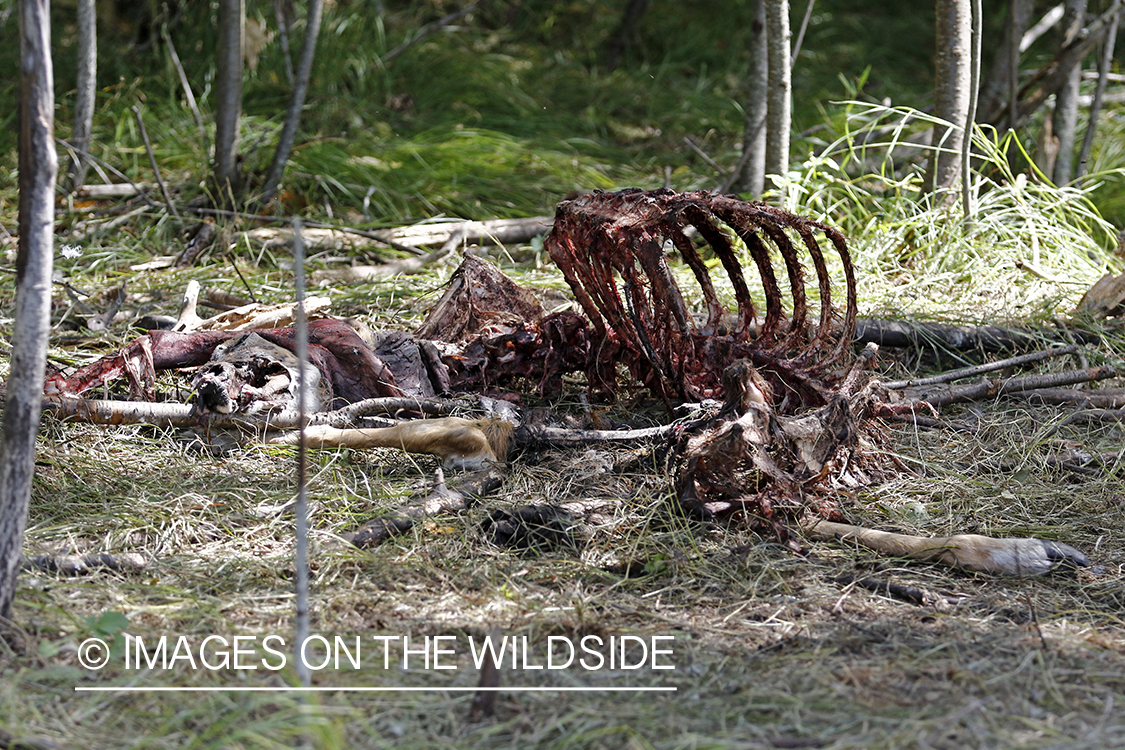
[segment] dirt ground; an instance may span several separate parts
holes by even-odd
[[[887,446],[871,450],[889,470],[881,484],[841,496],[853,521],[936,536],[958,531],[1061,539],[1088,553],[1093,567],[1040,579],[995,578],[886,558],[844,545],[809,543],[804,557],[739,528],[691,523],[675,512],[657,453],[645,446],[528,452],[516,456],[501,494],[457,516],[436,517],[371,551],[351,550],[336,537],[430,486],[436,462],[385,450],[312,454],[312,629],[313,694],[245,690],[293,686],[293,451],[249,445],[221,453],[203,451],[186,436],[142,426],[109,428],[45,420],[27,543],[29,552],[138,552],[148,563],[142,571],[97,571],[81,576],[25,570],[14,611],[23,642],[0,656],[0,728],[26,740],[68,747],[278,747],[306,741],[317,747],[794,748],[1125,747],[1125,549],[1121,540],[1125,503],[1115,465],[1090,473],[1062,473],[1046,464],[1061,445],[1105,452],[1121,444],[1118,424],[1062,424],[1072,410],[1004,400],[949,413],[956,430],[879,425]],[[496,508],[581,501],[587,509],[576,542],[519,549],[492,545],[481,525]],[[492,717],[469,717],[484,637],[510,637]],[[99,671],[81,667],[82,646],[94,636],[113,644],[111,662]],[[652,413],[640,395],[605,412],[608,419]],[[923,601],[904,600],[871,581],[914,587]],[[139,666],[138,636],[150,661]]]

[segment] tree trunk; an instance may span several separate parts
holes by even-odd
[[[1013,100],[1018,92],[1018,70],[1021,41],[1030,24],[1034,4],[1033,0],[1008,0],[1008,14],[999,47],[987,74],[983,76],[980,90],[978,110],[985,113],[997,112],[1008,102]]]
[[[300,60],[286,118],[275,154],[265,181],[260,201],[266,203],[272,200],[283,175],[285,167],[292,149],[308,89],[320,25],[322,6],[321,0],[309,0],[306,21],[306,32]]]
[[[1072,69],[1102,43],[1114,24],[1125,12],[1125,0],[1112,0],[1109,7],[1080,33],[1073,43],[1060,50],[1052,60],[1035,72],[1021,88],[1018,110],[1018,126],[1033,114],[1064,84]],[[1004,118],[1007,112],[993,112],[979,121],[995,123]]]
[[[7,387],[7,398],[0,437],[0,618],[10,618],[23,545],[34,468],[35,442],[39,424],[50,317],[55,185],[58,165],[54,142],[54,98],[50,40],[49,0],[20,0],[21,111],[19,145],[19,241],[17,263],[17,294],[14,314],[13,343]]]
[[[1081,178],[1088,172],[1087,160],[1091,150],[1109,73],[1114,55],[1114,50],[1118,24],[1118,19],[1114,18],[1111,23],[1099,62],[1096,89],[1089,111],[1086,131],[1078,161],[1076,177]]]
[[[974,210],[970,156],[977,109],[980,77],[983,17],[982,0],[972,0],[970,78],[968,111],[966,117],[961,153],[961,172],[963,213],[966,232],[970,229]]]
[[[935,63],[935,114],[950,127],[935,127],[933,132],[932,153],[926,181],[927,189],[931,192],[952,188],[960,175],[962,141],[970,103],[971,67],[971,0],[937,0],[936,31],[937,52]]]
[[[635,40],[638,27],[648,5],[648,0],[629,0],[618,25],[607,41],[603,58],[603,64],[609,70],[615,70],[620,64],[625,53]]]
[[[1067,185],[1073,176],[1073,167],[1078,110],[1078,100],[1082,66],[1079,60],[1069,72],[1065,82],[1056,93],[1055,108],[1052,119],[1052,130],[1058,141],[1058,152],[1052,177],[1056,185]],[[1086,0],[1066,0],[1062,24],[1064,36],[1063,46],[1070,44],[1077,38],[1085,24]]]
[[[77,18],[78,40],[77,89],[74,110],[73,127],[70,142],[77,152],[70,159],[65,191],[71,193],[83,184],[88,163],[86,154],[89,150],[96,91],[97,53],[95,0],[79,0]]]
[[[763,0],[766,25],[766,39],[768,54],[768,72],[769,78],[765,168],[768,174],[784,175],[788,170],[791,117],[790,33],[788,0]]]
[[[739,162],[740,167],[734,186],[739,192],[748,193],[753,200],[759,198],[764,188],[766,137],[767,100],[769,88],[769,61],[765,33],[765,15],[764,0],[753,0],[752,5],[751,35],[749,47],[749,66],[746,79],[745,117],[743,139],[743,155]]]
[[[216,91],[216,117],[214,172],[217,193],[219,202],[228,202],[240,189],[240,179],[237,158],[237,149],[241,108],[243,69],[242,43],[245,19],[245,0],[219,0],[219,26],[218,57],[215,87]]]

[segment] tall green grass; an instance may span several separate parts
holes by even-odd
[[[971,219],[966,222],[959,188],[927,196],[922,189],[923,166],[930,149],[922,132],[933,127],[948,127],[948,123],[916,110],[849,102],[839,136],[775,182],[791,210],[816,216],[841,228],[849,237],[860,278],[873,305],[920,314],[939,313],[986,317],[1032,317],[1048,315],[1072,305],[1090,285],[1113,265],[1111,250],[1116,242],[1116,229],[1103,218],[1092,198],[1106,181],[1121,179],[1121,169],[1092,174],[1073,186],[1055,187],[1035,166],[1026,148],[1013,133],[1000,134],[988,127],[973,131]],[[1024,171],[1014,172],[1013,165],[1031,165]]]

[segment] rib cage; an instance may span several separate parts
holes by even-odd
[[[734,360],[747,358],[806,405],[823,403],[816,380],[845,354],[853,338],[856,313],[856,282],[851,258],[843,234],[823,224],[767,205],[701,191],[681,194],[665,189],[647,192],[633,189],[614,193],[597,192],[559,204],[553,230],[545,242],[549,253],[563,273],[592,328],[596,358],[589,369],[594,386],[612,392],[617,384],[616,362],[622,361],[638,381],[670,401],[722,396],[722,371]],[[666,242],[677,250],[698,284],[707,318],[700,324],[692,316],[664,255]],[[688,233],[693,228],[717,257],[731,283],[737,308],[729,311],[721,303],[706,264]],[[825,235],[842,261],[846,289],[842,316],[838,311],[825,258],[815,233]],[[821,306],[817,322],[809,321],[806,270],[789,232],[797,235],[812,261]],[[745,245],[764,288],[764,315],[755,306],[732,234]],[[788,307],[770,255],[772,247],[782,256],[788,283]]]

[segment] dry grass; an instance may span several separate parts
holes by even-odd
[[[305,740],[316,747],[399,748],[1108,747],[1125,745],[1125,542],[1125,492],[1117,475],[1067,476],[1048,469],[1045,459],[1060,439],[1105,452],[1121,444],[1121,427],[1068,424],[1049,436],[1069,412],[1007,401],[965,408],[957,420],[972,430],[935,432],[885,426],[885,451],[909,468],[846,500],[850,516],[876,525],[935,534],[961,531],[1064,539],[1090,554],[1097,566],[1069,578],[999,579],[876,558],[860,549],[818,544],[803,558],[737,528],[712,528],[686,521],[671,509],[660,461],[639,449],[541,452],[517,457],[501,495],[459,516],[435,518],[370,552],[342,547],[335,536],[427,489],[435,463],[389,451],[315,453],[311,466],[313,633],[363,640],[363,666],[315,671],[313,685],[342,688],[301,699],[294,693],[77,693],[75,686],[269,687],[295,683],[293,670],[125,669],[121,652],[99,673],[79,668],[75,648],[83,639],[120,630],[112,612],[129,618],[125,632],[145,638],[276,635],[293,642],[292,519],[286,507],[295,494],[291,451],[249,446],[221,455],[200,451],[180,436],[143,427],[105,428],[47,420],[42,433],[27,551],[137,551],[150,561],[143,573],[96,572],[78,578],[29,570],[22,576],[14,616],[23,638],[0,656],[0,729],[78,747],[288,747]],[[501,693],[494,717],[470,724],[469,706],[477,677],[468,643],[494,631],[528,638],[539,663],[549,636],[674,636],[674,670],[502,670],[502,686],[676,687],[675,693]],[[581,546],[527,552],[490,546],[478,528],[494,508],[578,501],[593,505]],[[411,326],[450,270],[447,266],[403,289],[400,282],[331,291],[338,309],[381,325]],[[387,670],[373,636],[450,636],[452,670],[402,668],[397,649]],[[940,607],[909,604],[842,581],[844,576],[869,577],[925,589],[944,603]],[[170,275],[131,286],[152,305],[173,307],[182,277]],[[606,419],[645,420],[659,413],[639,395],[603,413]],[[286,293],[284,275],[266,268],[254,281],[268,302]],[[520,279],[544,285],[554,280],[526,257]],[[1014,472],[987,473],[980,464],[1000,457],[1018,462]],[[425,687],[427,692],[344,692],[348,687]],[[198,270],[202,278],[229,278],[220,265]],[[86,340],[71,349],[75,358],[96,345]]]

